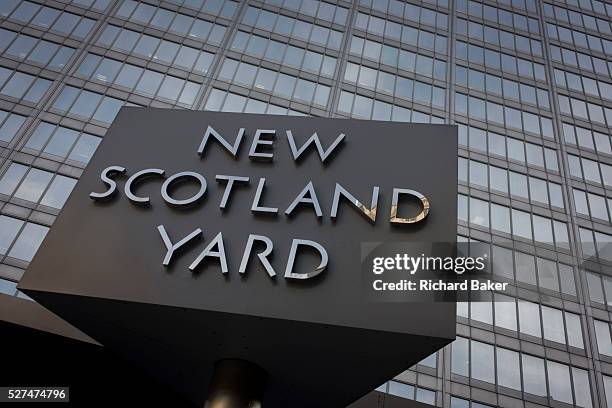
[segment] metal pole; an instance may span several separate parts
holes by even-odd
[[[215,363],[214,371],[209,387],[207,400],[204,406],[206,408],[261,408],[263,396],[267,379],[267,374],[262,368],[255,364],[245,360],[239,359],[224,359]]]

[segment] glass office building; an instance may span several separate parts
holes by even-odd
[[[214,0],[2,0],[0,4],[0,290],[3,295],[28,298],[15,287],[121,105],[455,124],[459,126],[458,241],[490,242],[494,274],[511,284],[516,297],[494,297],[488,302],[458,305],[457,341],[380,387],[379,391],[441,407],[612,407],[612,343],[610,331],[612,296],[612,148],[610,130],[612,123],[612,3],[598,0],[325,0],[253,0],[241,2]]]

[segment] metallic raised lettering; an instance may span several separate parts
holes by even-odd
[[[326,151],[324,149],[320,140],[316,132],[305,142],[299,150],[298,150],[291,130],[286,130],[287,137],[294,160],[297,161],[304,151],[314,142],[322,163],[332,154],[334,150],[345,138],[345,134],[340,134],[330,146]]]
[[[124,167],[118,166],[110,166],[101,171],[101,180],[108,186],[108,190],[102,193],[90,192],[90,198],[96,201],[108,200],[114,196],[117,192],[117,185],[115,181],[110,178],[112,174],[113,175],[124,174],[126,170]]]

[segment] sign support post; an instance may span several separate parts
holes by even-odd
[[[204,408],[260,408],[262,405],[263,395],[267,379],[267,374],[262,368],[255,364],[245,360],[239,359],[224,359],[215,363],[213,375],[209,387],[208,396]]]

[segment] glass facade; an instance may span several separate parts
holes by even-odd
[[[612,407],[612,132],[612,3],[599,0],[252,0],[240,2],[229,0],[2,0],[0,8],[0,294],[28,298],[15,287],[113,119],[122,105],[453,124],[459,125],[458,241],[490,242],[493,272],[513,288],[514,297],[493,295],[488,302],[457,305],[457,341],[377,388],[385,393],[442,407]]]

